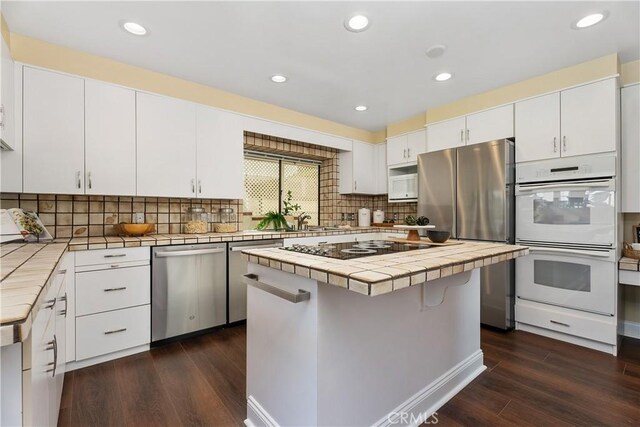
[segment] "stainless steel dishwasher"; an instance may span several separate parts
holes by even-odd
[[[241,255],[242,250],[253,248],[274,248],[283,246],[283,239],[275,239],[273,240],[262,240],[255,242],[250,241],[229,243],[229,253],[228,257],[229,261],[229,323],[237,322],[246,319],[247,313],[247,286],[243,276],[247,273],[247,262]]]
[[[226,243],[214,244],[190,245],[157,247],[152,250],[152,338],[153,342],[225,324],[226,320],[226,284],[227,278]]]

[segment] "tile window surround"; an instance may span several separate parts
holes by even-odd
[[[121,222],[131,222],[135,213],[144,213],[146,222],[157,224],[157,233],[181,233],[187,220],[186,210],[191,206],[203,207],[206,212],[215,212],[222,207],[232,207],[236,213],[237,229],[241,228],[243,209],[242,200],[195,199],[150,197],[65,195],[48,194],[0,193],[0,207],[5,209],[17,207],[38,212],[44,225],[55,238],[115,236],[114,224]],[[396,212],[402,221],[406,215],[415,215],[417,207],[415,203],[388,203],[386,194],[377,196],[355,195],[339,195],[338,190],[338,150],[300,142],[253,133],[245,132],[244,147],[249,150],[276,153],[289,156],[320,160],[320,224],[326,226],[340,224],[342,214],[356,213],[359,208],[366,207],[372,210],[381,209],[389,217]],[[347,222],[353,226],[357,226],[357,220]]]

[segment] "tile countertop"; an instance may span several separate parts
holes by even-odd
[[[621,270],[636,271],[640,271],[640,260],[626,257],[622,257],[619,262],[619,269]]]
[[[277,233],[262,232],[254,233],[240,232],[230,233],[186,234],[173,234],[151,235],[143,237],[119,237],[113,236],[88,238],[58,239],[48,243],[7,243],[0,245],[0,346],[22,341],[28,336],[32,322],[37,314],[36,308],[42,303],[41,299],[46,295],[50,277],[66,250],[71,251],[114,248],[236,241],[246,241],[285,238],[293,238],[356,234],[380,232],[392,233],[403,232],[389,228],[363,227],[355,227],[347,229],[318,232],[299,232]]]
[[[192,234],[158,234],[139,237],[121,237],[115,236],[80,238],[74,238],[69,241],[69,251],[114,248],[148,246],[156,246],[180,244],[213,243],[235,241],[245,241],[275,239],[296,238],[373,233],[406,233],[408,231],[391,227],[352,227],[339,230],[306,232],[247,232]]]
[[[498,243],[466,242],[458,245],[442,246],[425,249],[345,260],[340,260],[300,253],[293,253],[277,249],[252,249],[243,251],[250,262],[313,279],[366,295],[374,296],[387,293],[414,285],[515,258],[529,254],[529,249],[524,246],[502,244]]]

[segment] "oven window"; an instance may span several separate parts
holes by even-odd
[[[591,214],[592,202],[589,197],[592,193],[581,191],[559,191],[557,192],[539,193],[534,200],[534,223],[539,224],[570,225],[588,225],[591,221]]]
[[[588,265],[565,262],[544,260],[534,260],[534,284],[541,285],[561,289],[583,292],[591,292],[591,267]]]

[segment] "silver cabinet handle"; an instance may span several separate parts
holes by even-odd
[[[198,180],[198,193],[201,194],[202,192],[202,187],[201,180]]]
[[[562,326],[569,327],[570,327],[570,325],[565,323],[559,322],[554,320],[550,320],[550,323]]]
[[[196,191],[195,186],[195,179],[191,179],[191,192],[195,194]]]
[[[111,258],[124,257],[127,255],[125,254],[107,254],[109,255],[104,255],[104,258]]]
[[[221,253],[225,252],[225,249],[221,248],[215,248],[213,249],[207,249],[185,250],[172,251],[160,252],[156,252],[155,255],[158,258],[176,257],[183,256],[210,254]]]
[[[354,180],[354,190],[357,190],[357,180]]]
[[[127,330],[127,328],[120,328],[122,329],[118,329],[109,331],[105,331],[104,334],[107,335],[117,333],[123,332]]]
[[[410,158],[411,156],[411,150],[409,147],[407,150],[407,158]]]
[[[461,129],[460,132],[460,142],[462,143],[464,140],[464,129]]]
[[[244,250],[261,249],[274,248],[278,248],[283,246],[283,244],[277,244],[273,245],[266,245],[246,246],[241,246],[231,247],[230,250],[232,252],[242,251]]]
[[[557,152],[557,137],[554,137],[553,140],[553,147],[554,153]]]
[[[53,299],[46,301],[45,302],[45,309],[51,309],[55,306],[56,302],[56,298],[53,298]]]
[[[54,360],[53,362],[48,364],[48,366],[52,366],[52,368],[46,370],[47,373],[52,372],[52,377],[56,376],[55,375],[57,364],[58,349],[57,346],[57,338],[54,334],[53,341],[47,342],[47,347],[45,347],[45,350],[53,350],[54,354]]]
[[[563,152],[566,152],[567,151],[566,140],[566,136],[567,135],[563,136]]]
[[[64,301],[65,302],[65,306],[63,310],[60,311],[60,314],[64,315],[65,319],[67,316],[68,302],[67,293],[65,292],[64,296],[60,298],[60,301]]]
[[[125,290],[127,289],[126,285],[125,287],[107,288],[102,291],[106,292],[109,292]]]
[[[258,281],[259,277],[257,276],[259,275],[251,274],[244,275],[245,281],[248,285],[264,291],[268,293],[293,303],[297,303],[305,301],[310,299],[310,292],[298,288],[298,293],[294,294],[271,285]]]
[[[92,179],[91,172],[88,172],[87,175],[87,180],[88,188],[91,189],[92,187]]]
[[[4,105],[0,105],[0,129],[4,129],[5,114],[5,110]]]
[[[77,188],[80,189],[81,187],[81,172],[79,171],[77,171],[76,174]]]
[[[110,268],[118,268],[119,266],[119,264],[112,264],[111,263]]]
[[[61,270],[60,270],[56,273],[59,274],[66,274],[67,270],[68,269],[63,269]]]
[[[467,129],[466,132],[466,141],[468,142],[470,138],[470,129]]]

